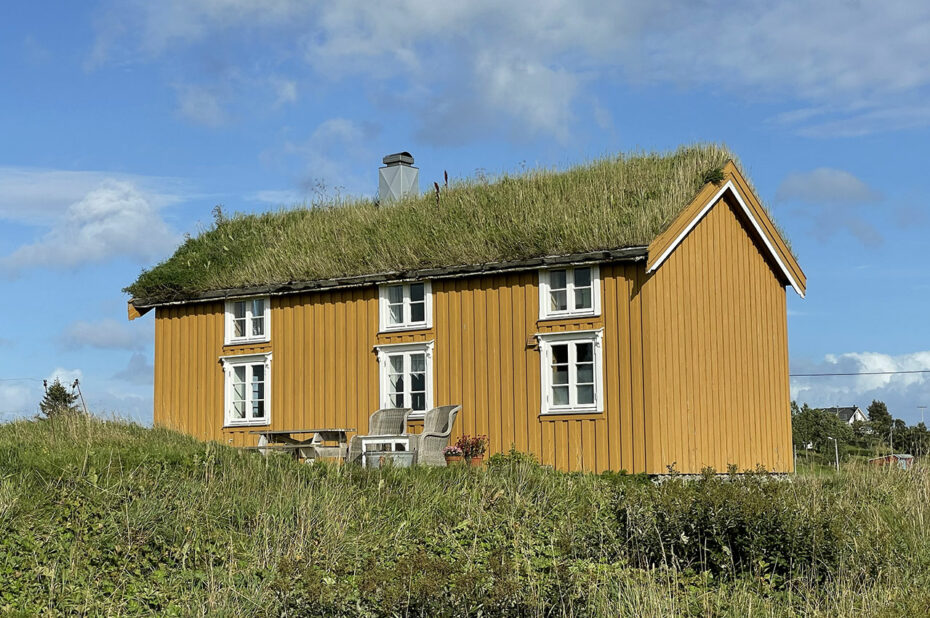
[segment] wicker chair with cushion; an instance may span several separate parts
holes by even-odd
[[[368,435],[403,435],[407,433],[407,419],[412,410],[408,408],[384,408],[374,412],[369,419]],[[361,441],[358,434],[349,441],[347,461],[360,464],[361,458]]]
[[[450,437],[456,416],[461,409],[461,405],[448,405],[434,408],[425,413],[423,432],[415,436],[416,440],[411,439],[411,448],[416,449],[416,462],[423,465],[446,466],[443,450],[449,443]]]

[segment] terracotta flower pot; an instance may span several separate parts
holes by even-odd
[[[445,458],[446,464],[449,465],[459,463],[462,461],[463,457],[460,455],[446,455]]]
[[[474,456],[469,459],[469,464],[472,466],[481,466],[483,462],[484,456],[482,455],[477,455],[479,456]]]

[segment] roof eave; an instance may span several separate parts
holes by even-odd
[[[728,192],[735,197],[784,277],[799,296],[804,299],[806,292],[806,276],[772,221],[750,187],[748,182],[731,160],[723,167],[723,179],[718,183],[707,183],[673,223],[649,245],[649,255],[647,263],[647,272],[651,273],[658,269],[716,203]]]
[[[648,246],[635,246],[618,249],[550,256],[521,260],[409,270],[321,280],[303,281],[215,290],[172,298],[131,299],[128,303],[129,320],[137,319],[155,307],[188,304],[255,296],[270,296],[294,294],[304,292],[367,286],[393,281],[454,278],[514,271],[528,270],[550,266],[573,264],[630,261],[644,261],[648,254]]]

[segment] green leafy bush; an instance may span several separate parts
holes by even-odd
[[[930,476],[926,470],[905,471],[853,467],[833,476],[779,479],[760,473],[668,480],[657,485],[636,475],[596,475],[552,471],[517,451],[492,456],[485,467],[362,469],[354,466],[304,465],[278,453],[267,457],[131,424],[68,416],[44,421],[21,421],[0,426],[0,614],[356,616],[493,616],[747,614],[848,614],[927,615],[930,578],[930,534],[926,530]]]

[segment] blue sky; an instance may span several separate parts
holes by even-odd
[[[930,173],[930,7],[923,2],[667,3],[536,1],[445,3],[405,0],[389,6],[357,2],[321,3],[298,0],[170,0],[8,4],[0,8],[0,281],[0,419],[34,413],[44,377],[80,378],[89,405],[95,410],[151,421],[152,316],[128,324],[123,288],[144,268],[168,256],[183,236],[209,223],[214,204],[235,211],[258,211],[315,198],[316,193],[374,194],[381,155],[404,149],[415,154],[423,190],[447,170],[452,177],[516,170],[524,166],[565,166],[617,151],[661,150],[696,141],[725,142],[739,154],[743,166],[787,233],[809,279],[809,296],[802,301],[789,291],[790,364],[795,372],[930,369]],[[883,398],[897,417],[919,421],[918,405],[930,404],[930,374],[793,380],[792,395],[816,405],[867,403]]]

